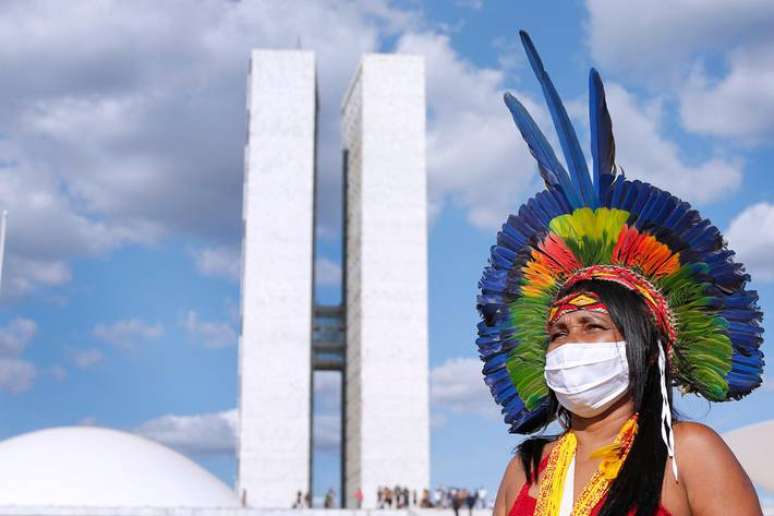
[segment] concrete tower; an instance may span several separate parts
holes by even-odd
[[[243,208],[244,225],[239,373],[238,493],[245,504],[256,507],[290,507],[298,490],[307,491],[310,481],[310,443],[311,347],[313,268],[313,196],[314,189],[316,100],[315,59],[312,52],[255,50],[252,54],[248,83],[248,142],[245,151],[245,176]]]
[[[239,443],[238,492],[247,506],[266,508],[288,508],[298,492],[310,490],[312,371],[340,371],[343,379],[342,483],[346,507],[355,507],[354,492],[360,487],[364,492],[364,508],[375,508],[377,487],[399,485],[419,490],[429,486],[429,416],[428,393],[427,283],[424,62],[419,56],[365,55],[343,103],[344,181],[344,278],[342,306],[318,306],[313,303],[315,126],[316,110],[314,57],[310,52],[253,51],[248,86],[249,127],[245,169],[242,292],[242,326],[240,346]]]
[[[429,414],[428,391],[426,171],[425,156],[425,102],[424,63],[421,57],[392,55],[365,55],[343,103],[343,121],[346,193],[346,376],[345,463],[347,507],[354,507],[353,493],[360,487],[365,495],[364,507],[375,507],[377,487],[399,485],[418,490],[429,486]]]

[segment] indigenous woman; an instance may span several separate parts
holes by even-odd
[[[761,316],[755,291],[745,290],[749,277],[727,248],[717,228],[685,202],[649,184],[627,180],[614,165],[614,142],[601,79],[593,68],[590,77],[590,120],[593,166],[593,180],[565,110],[526,32],[520,35],[532,67],[542,87],[567,163],[567,170],[559,162],[543,134],[523,106],[507,93],[505,100],[536,161],[547,188],[525,203],[503,226],[479,285],[478,309],[482,317],[477,342],[484,365],[483,376],[513,433],[531,434],[557,420],[563,431],[555,438],[536,437],[524,441],[505,471],[495,505],[494,516],[569,515],[758,515],[762,512],[750,480],[720,436],[702,424],[673,421],[672,386],[714,401],[738,400],[760,384],[763,364]]]

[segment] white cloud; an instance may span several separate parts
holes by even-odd
[[[189,415],[177,415],[169,414],[145,422],[133,431],[138,434],[184,452],[194,454],[223,454],[232,455],[235,451],[237,436],[238,410],[233,409],[220,412]],[[333,414],[315,415],[314,439],[315,447],[322,451],[331,451],[338,448],[340,441],[340,418]]]
[[[237,410],[232,409],[220,412],[191,415],[166,415],[147,421],[133,431],[138,434],[184,452],[200,454],[233,454],[236,440]]]
[[[468,222],[482,229],[497,228],[525,195],[541,189],[534,161],[501,100],[504,80],[501,71],[478,68],[460,58],[451,48],[447,36],[424,33],[403,35],[396,46],[398,51],[425,55],[427,68],[428,140],[429,197],[433,214],[437,215],[446,201],[459,205],[467,212]],[[675,144],[663,135],[663,99],[658,97],[642,103],[618,84],[608,83],[606,90],[616,135],[617,161],[630,177],[649,181],[694,202],[710,202],[737,189],[742,180],[742,162],[737,158],[715,155],[695,164],[689,164]],[[526,95],[516,92],[551,141],[556,141],[555,132],[543,106]],[[578,129],[588,123],[584,106]],[[568,101],[570,111],[581,101]],[[694,188],[701,181],[702,189]]]
[[[74,256],[99,254],[124,243],[150,241],[152,232],[145,229],[141,223],[129,220],[116,223],[99,221],[85,214],[81,202],[61,192],[62,179],[40,162],[45,153],[41,147],[34,159],[28,156],[19,141],[0,141],[0,205],[8,211],[7,248],[8,257],[4,274],[4,291],[13,296],[28,294],[39,287],[58,286],[70,281],[71,273],[67,261]]]
[[[18,296],[30,293],[40,287],[60,286],[70,281],[71,273],[69,266],[65,262],[58,260],[52,260],[27,258],[10,253],[6,260],[7,271],[3,275],[4,295],[6,292],[12,296]]]
[[[69,262],[75,257],[103,254],[124,245],[153,243],[166,236],[182,234],[226,246],[235,246],[241,234],[241,200],[245,112],[245,74],[251,48],[294,48],[299,44],[317,52],[320,102],[318,203],[320,234],[335,234],[340,218],[340,165],[339,102],[363,52],[378,50],[388,36],[420,25],[419,11],[398,9],[386,0],[341,3],[334,0],[244,2],[200,1],[193,10],[189,1],[81,2],[62,10],[56,0],[38,0],[34,2],[3,1],[0,12],[0,66],[8,76],[0,85],[0,96],[15,100],[0,106],[0,132],[4,137],[0,151],[0,206],[9,210],[8,287],[15,294],[26,294],[40,287],[58,286],[70,280]],[[205,271],[235,277],[234,268],[206,261],[211,255],[202,257]]]
[[[48,368],[47,373],[57,381],[64,381],[67,377],[67,371],[62,365],[56,364]]]
[[[731,222],[726,235],[730,248],[737,253],[736,258],[743,263],[755,281],[769,281],[774,280],[774,232],[774,204],[762,202],[748,207],[738,214]]]
[[[116,346],[127,349],[133,348],[137,343],[159,338],[163,335],[164,331],[161,324],[151,324],[138,319],[131,319],[118,321],[108,324],[97,324],[91,333],[98,338]]]
[[[4,327],[0,327],[0,356],[13,357],[22,354],[26,348],[28,343],[37,334],[37,325],[33,320],[22,318],[16,318],[7,323]]]
[[[593,60],[606,72],[656,90],[669,97],[677,96],[682,124],[687,130],[708,135],[737,138],[744,144],[768,143],[774,131],[774,53],[771,49],[774,44],[774,3],[767,0],[747,0],[730,3],[723,0],[708,0],[699,3],[689,0],[625,3],[612,0],[587,0],[589,15],[587,35]]]
[[[339,449],[341,441],[341,418],[336,414],[314,414],[313,431],[314,432],[313,439],[315,449],[325,452],[331,452]]]
[[[239,282],[241,274],[241,249],[231,246],[218,246],[215,247],[199,249],[193,253],[196,267],[199,272],[205,276],[220,277]]]
[[[93,416],[88,416],[81,418],[77,423],[77,425],[82,426],[93,426],[97,424],[97,418]]]
[[[451,47],[448,36],[430,33],[412,33],[401,36],[396,48],[398,52],[425,55],[429,118],[428,122],[427,151],[431,216],[437,216],[446,201],[458,205],[466,211],[468,221],[476,227],[491,229],[502,224],[517,199],[523,197],[523,193],[532,191],[536,168],[535,163],[513,123],[510,114],[502,101],[503,79],[502,71],[478,67],[460,57]],[[539,122],[545,122],[545,111],[525,95],[518,93],[519,97]]]
[[[0,357],[0,390],[4,390],[14,394],[20,393],[30,389],[38,373],[34,364],[25,360],[14,358],[4,358]]]
[[[725,197],[737,190],[741,183],[743,163],[740,159],[715,156],[693,165],[687,163],[676,144],[662,135],[664,111],[664,101],[659,97],[642,103],[617,83],[607,83],[606,96],[611,115],[616,142],[616,163],[623,168],[627,177],[650,182],[660,188],[665,189],[689,201],[701,203],[713,201]]]
[[[201,341],[206,347],[215,348],[219,348],[229,346],[236,344],[237,338],[237,334],[230,324],[223,322],[201,321],[196,311],[189,310],[184,319],[182,325],[190,335]]]
[[[442,364],[430,370],[430,397],[433,410],[448,409],[457,413],[472,413],[494,418],[499,418],[499,413],[497,407],[483,379],[482,370],[483,364],[478,358],[450,358]],[[435,424],[441,424],[445,423],[445,418],[440,418]]]
[[[588,17],[587,34],[592,58],[605,69],[614,70],[622,76],[634,76],[637,80],[663,84],[672,81],[679,81],[697,54],[725,50],[740,44],[772,36],[771,27],[774,23],[774,4],[767,0],[744,0],[736,2],[721,0],[705,0],[698,2],[691,0],[656,0],[648,2],[621,2],[614,0],[587,0]]]
[[[484,0],[455,0],[455,4],[460,7],[468,8],[476,10],[480,10],[484,4]]]
[[[335,286],[340,284],[342,275],[341,265],[326,257],[318,257],[315,262],[315,279],[318,284],[323,285]]]
[[[729,52],[727,60],[728,73],[718,81],[709,76],[701,65],[695,66],[680,94],[680,112],[683,124],[689,131],[723,137],[735,137],[748,144],[768,143],[774,133],[774,37],[762,45],[738,48]]]
[[[21,357],[31,340],[37,333],[37,325],[34,321],[24,318],[17,318],[10,321],[4,326],[0,327],[0,390],[4,390],[13,394],[17,394],[30,389],[38,375],[37,367],[31,362]]]
[[[104,359],[104,354],[99,349],[93,348],[86,349],[77,349],[71,351],[71,357],[76,366],[81,369],[87,369],[103,361]]]
[[[448,421],[448,416],[443,413],[435,411],[431,411],[430,424],[432,429],[436,429],[444,427]]]
[[[332,371],[316,371],[313,378],[314,383],[315,405],[315,411],[322,413],[333,413],[341,410],[341,373]]]

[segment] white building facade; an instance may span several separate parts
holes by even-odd
[[[242,300],[242,330],[240,344],[240,402],[238,492],[247,507],[284,508],[293,503],[297,492],[311,489],[311,380],[314,369],[340,370],[343,378],[342,485],[345,507],[356,508],[355,491],[362,488],[364,508],[375,508],[379,486],[404,486],[419,493],[429,486],[429,411],[427,311],[427,245],[424,63],[421,57],[373,54],[364,56],[342,104],[344,187],[343,307],[317,307],[313,303],[315,126],[317,113],[313,53],[298,51],[254,51],[252,59],[248,91],[249,128],[245,168]],[[340,319],[341,346],[320,331],[322,315]],[[340,365],[329,359],[339,353]]]
[[[290,507],[297,491],[307,491],[310,481],[311,427],[310,423],[312,298],[313,292],[313,241],[316,102],[315,58],[312,52],[255,50],[252,54],[248,83],[248,139],[246,148],[243,205],[244,226],[241,293],[241,330],[239,350],[239,392],[238,493],[245,506]]]
[[[353,508],[355,489],[363,489],[365,507],[375,507],[377,489],[381,486],[405,486],[420,493],[423,488],[429,488],[429,429],[427,303],[427,254],[424,63],[422,57],[391,55],[365,55],[345,99],[342,111],[346,181],[346,387],[345,442],[346,505]]]

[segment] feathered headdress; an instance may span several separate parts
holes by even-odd
[[[760,385],[763,364],[761,316],[756,292],[745,289],[750,278],[728,249],[718,229],[686,202],[645,182],[627,180],[614,164],[615,144],[601,80],[597,71],[591,68],[589,99],[593,180],[565,109],[528,35],[523,31],[519,33],[532,68],[541,85],[568,166],[566,171],[533,119],[518,100],[506,92],[505,103],[537,163],[546,188],[527,201],[501,228],[481,280],[477,306],[481,317],[477,342],[485,380],[513,433],[530,433],[545,424],[554,414],[548,414],[549,391],[544,378],[548,313],[559,292],[582,280],[593,279],[614,281],[640,294],[665,338],[663,352],[675,382],[686,392],[695,392],[712,401],[739,399]]]

